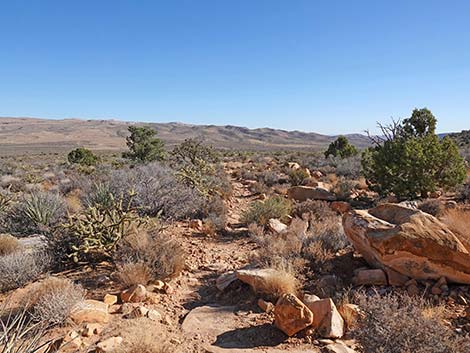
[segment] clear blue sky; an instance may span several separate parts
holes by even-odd
[[[165,1],[73,0],[5,0],[0,2],[0,116],[111,118],[145,121],[177,121],[199,124],[228,124],[252,127],[268,127],[313,131],[330,134],[360,132],[390,118],[408,116],[413,108],[427,106],[439,119],[438,131],[455,131],[470,128],[470,1],[396,0],[392,1],[276,0],[169,0]]]

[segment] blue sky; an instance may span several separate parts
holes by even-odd
[[[97,0],[11,0],[0,3],[0,116],[29,116],[54,118],[77,117],[166,122],[175,121],[198,124],[227,124],[254,127],[268,127],[319,132],[329,134],[358,132],[375,127],[377,121],[408,116],[413,108],[427,106],[437,115],[439,132],[470,129],[470,1],[407,1],[221,0],[113,1]]]

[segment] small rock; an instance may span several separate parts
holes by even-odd
[[[138,318],[145,317],[147,314],[149,310],[146,308],[142,306],[140,306],[136,308],[129,314],[129,318]]]
[[[364,314],[360,309],[358,305],[348,303],[341,305],[337,308],[345,323],[346,323],[346,327],[349,329],[353,328],[359,319],[359,318],[363,316]]]
[[[110,306],[111,306],[117,303],[118,299],[119,298],[115,295],[110,294],[106,294],[104,297],[103,302]]]
[[[109,320],[108,305],[102,302],[94,300],[86,300],[77,306],[71,313],[70,317],[76,324],[80,324],[84,322],[91,323],[107,323]]]
[[[311,325],[313,321],[313,314],[306,305],[301,302],[294,294],[285,294],[281,296],[276,304],[274,311],[275,319],[275,325],[287,335],[292,336],[302,330]]]
[[[96,352],[99,353],[109,353],[114,351],[122,345],[123,338],[118,336],[114,336],[116,337],[111,337],[102,341],[97,344],[97,347]]]
[[[380,269],[370,269],[358,271],[356,275],[353,279],[353,284],[357,286],[362,285],[387,285],[387,279],[384,271]]]
[[[274,310],[274,306],[271,302],[267,302],[260,298],[257,303],[260,308],[265,312],[269,313],[273,311]]]
[[[321,299],[317,296],[313,294],[305,294],[303,298],[303,302],[308,306],[309,303],[312,303]]]
[[[288,229],[288,227],[287,225],[283,223],[278,219],[271,218],[270,220],[269,218],[268,225],[269,229],[275,233],[281,233]]]
[[[121,293],[121,301],[124,303],[130,303],[128,302],[136,303],[144,301],[146,299],[147,293],[146,288],[142,285],[135,285]]]
[[[150,310],[148,310],[147,315],[148,318],[153,321],[160,321],[162,320],[162,316],[159,311],[152,309]]]
[[[174,289],[170,284],[165,282],[163,290],[165,294],[172,294],[174,293]]]

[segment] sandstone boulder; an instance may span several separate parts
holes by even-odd
[[[276,233],[281,233],[288,229],[288,227],[287,225],[283,223],[278,219],[271,218],[268,222],[268,226],[270,230]]]
[[[322,299],[307,303],[307,306],[313,314],[313,318],[312,327],[314,327],[322,337],[329,338],[341,338],[344,333],[344,321],[331,298]]]
[[[254,290],[267,288],[267,285],[272,278],[275,277],[282,276],[277,270],[269,268],[265,269],[241,269],[236,271],[236,277],[241,281],[245,283],[250,285]]]
[[[289,198],[301,202],[311,199],[315,200],[334,201],[336,200],[336,195],[324,188],[318,187],[299,186],[295,186],[288,189],[287,193]]]
[[[354,210],[343,215],[343,224],[346,235],[354,246],[371,266],[384,269],[389,268],[401,274],[412,278],[424,280],[429,279],[437,280],[442,277],[446,277],[448,281],[457,283],[470,284],[470,253],[450,229],[436,218],[421,211],[394,204],[383,204],[369,210]]]
[[[313,320],[313,314],[309,308],[293,294],[285,294],[281,296],[276,304],[274,311],[275,319],[275,325],[287,335],[291,336],[306,328],[312,324]]]

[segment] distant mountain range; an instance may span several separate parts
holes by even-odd
[[[169,147],[181,142],[187,138],[201,138],[207,143],[219,149],[253,150],[308,149],[323,149],[337,137],[314,133],[266,128],[251,129],[242,127],[228,125],[224,126],[208,125],[192,125],[180,123],[144,123],[126,122],[114,120],[91,120],[69,119],[56,120],[50,119],[0,117],[0,151],[49,151],[68,149],[81,146],[96,150],[121,150],[125,148],[125,138],[128,134],[128,125],[146,125],[154,127],[158,131],[158,135]],[[345,136],[357,147],[362,148],[369,146],[369,141],[366,136],[359,134],[350,134]]]

